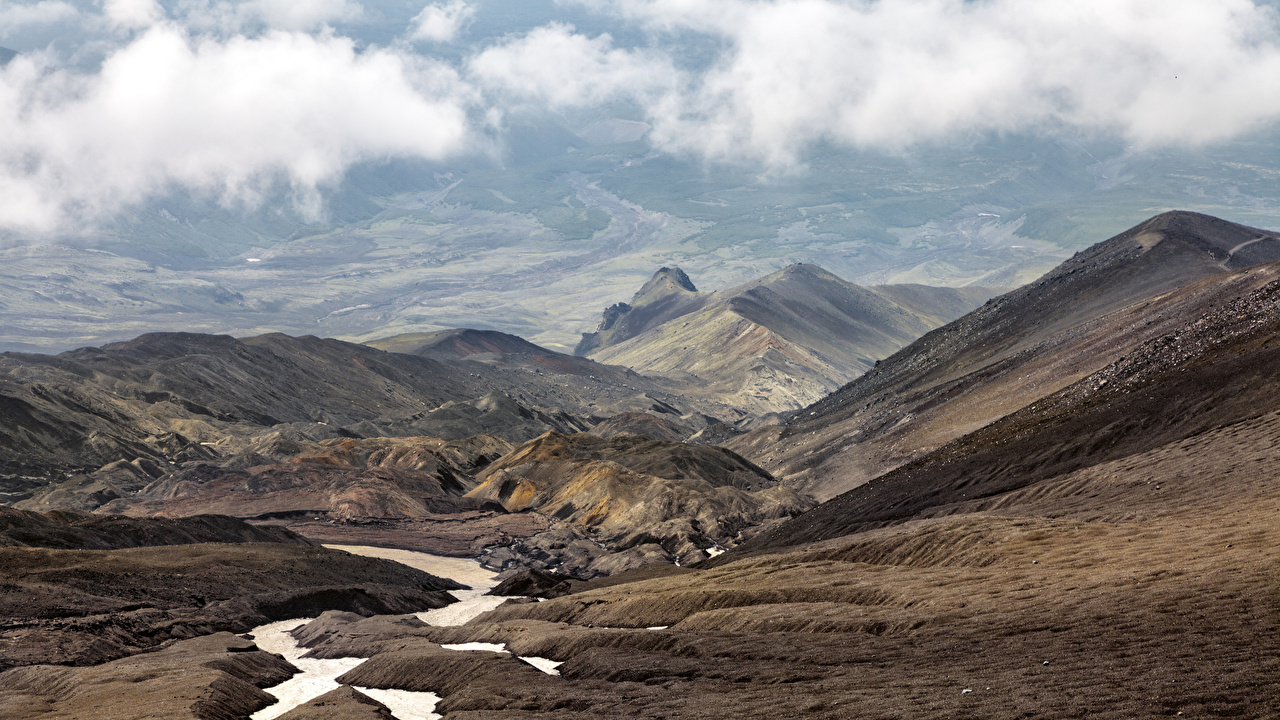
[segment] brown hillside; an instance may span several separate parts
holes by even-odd
[[[928,334],[827,398],[802,411],[780,428],[763,429],[728,444],[760,462],[787,483],[825,500],[1057,391],[1098,370],[1142,344],[1199,317],[1213,303],[1221,304],[1268,283],[1270,274],[1237,274],[1187,295],[1165,295],[1230,267],[1280,255],[1280,242],[1274,234],[1191,213],[1166,213],[1076,255],[1040,280],[994,300],[961,319]]]

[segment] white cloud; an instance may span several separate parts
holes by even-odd
[[[671,90],[671,82],[678,74],[668,58],[661,54],[613,49],[608,35],[591,38],[575,33],[571,26],[555,24],[535,29],[524,36],[487,49],[470,60],[468,67],[471,77],[506,98],[529,102],[556,109],[597,104],[618,96],[653,98]]]
[[[0,37],[12,36],[29,26],[55,23],[78,16],[78,12],[71,4],[57,0],[43,0],[35,3],[17,3],[0,1]]]
[[[1117,133],[1138,144],[1213,142],[1280,119],[1280,26],[1272,9],[1244,0],[1077,0],[1060,4],[1035,0],[620,0],[606,7],[658,30],[691,30],[719,37],[730,47],[714,66],[690,80],[690,90],[650,105],[655,141],[665,147],[721,159],[741,159],[744,154],[775,166],[791,164],[814,142],[827,141],[862,147],[903,147],[975,131],[1043,131],[1065,126]],[[566,63],[559,71],[572,75],[576,67]]]
[[[257,38],[235,37],[225,41],[189,37],[180,27],[162,22],[143,32],[107,58],[99,72],[85,76],[41,65],[39,59],[19,57],[0,72],[0,227],[37,232],[59,231],[77,223],[107,216],[127,205],[178,186],[217,193],[229,202],[254,199],[258,192],[283,178],[304,204],[314,200],[316,187],[337,181],[353,162],[391,156],[442,158],[465,148],[469,140],[467,111],[473,99],[452,69],[386,50],[356,51],[352,40],[273,30]]]
[[[475,14],[475,8],[464,0],[451,0],[446,4],[434,4],[426,6],[412,21],[410,37],[415,40],[422,40],[442,43],[451,42]]]
[[[103,0],[103,14],[111,22],[121,27],[128,28],[142,28],[151,26],[164,18],[164,11],[156,0]]]
[[[896,149],[977,132],[1055,132],[1063,128],[1114,134],[1140,145],[1216,142],[1280,120],[1280,22],[1271,8],[1245,0],[746,0],[582,0],[648,31],[649,47],[618,47],[608,34],[589,36],[557,23],[497,39],[453,68],[414,53],[408,44],[358,51],[356,41],[338,36],[328,24],[358,18],[363,7],[351,0],[178,0],[166,15],[153,0],[104,0],[102,15],[81,24],[133,28],[129,34],[108,30],[97,42],[115,44],[99,71],[60,68],[53,52],[24,54],[0,70],[0,228],[49,231],[106,215],[179,185],[248,201],[270,184],[286,181],[304,202],[356,161],[387,156],[442,158],[474,143],[467,116],[493,119],[512,106],[554,110],[631,99],[644,109],[655,147],[716,160],[749,161],[774,169],[792,168],[821,143]],[[472,18],[473,5],[454,0],[424,7],[410,31],[417,38],[447,42]],[[72,17],[75,8],[57,1],[15,4],[0,2],[0,21],[30,24]],[[699,32],[720,52],[698,67],[673,54]]]
[[[262,28],[307,31],[323,28],[335,23],[359,21],[364,17],[364,7],[360,3],[347,0],[246,0],[240,1],[180,0],[174,7],[173,13],[190,29],[200,31],[217,31],[229,35],[258,30]]]
[[[244,5],[261,17],[269,27],[293,30],[304,30],[339,21],[351,21],[359,18],[363,13],[363,7],[357,3],[352,3],[345,0],[252,0]]]

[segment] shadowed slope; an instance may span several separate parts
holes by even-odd
[[[184,333],[158,333],[98,348],[86,348],[54,356],[6,353],[0,356],[0,491],[16,501],[49,480],[123,461],[135,465],[136,475],[157,478],[173,463],[213,461],[250,451],[273,456],[269,446],[338,437],[429,436],[458,439],[486,432],[518,443],[551,430],[582,431],[613,413],[657,409],[683,413],[672,406],[686,400],[624,369],[606,368],[588,360],[548,352],[545,375],[537,358],[503,367],[443,354],[427,357],[381,351],[367,346],[310,337],[295,338],[277,334],[243,339]]]
[[[0,507],[0,546],[17,546],[65,549],[109,549],[216,542],[227,543],[266,542],[306,545],[311,544],[306,539],[284,528],[254,526],[226,516],[208,515],[176,519],[141,519],[63,511],[42,514],[28,511]]]
[[[1166,213],[1076,255],[1040,280],[994,300],[961,319],[932,332],[778,428],[764,429],[729,443],[791,484],[826,499],[1065,387],[1141,345],[1200,315],[1210,303],[1225,301],[1269,281],[1258,275],[1235,276],[1222,287],[1206,286],[1201,294],[1168,301],[1162,295],[1233,266],[1268,257],[1280,257],[1280,242],[1274,234],[1191,213]],[[1150,309],[1139,306],[1143,301],[1157,303]]]
[[[1109,365],[1055,393],[890,472],[754,539],[752,548],[778,547],[845,535],[882,524],[946,512],[944,508],[970,504],[1029,487],[1100,464],[1112,462],[1280,411],[1280,263],[1270,263],[1247,270],[1208,278],[1134,311],[1136,315],[1168,314],[1189,319],[1170,332],[1143,343]]]

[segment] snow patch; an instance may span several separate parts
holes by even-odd
[[[468,642],[470,643],[450,644],[441,644],[441,647],[448,650],[461,651],[485,651],[497,653],[509,653],[505,649],[505,643],[500,643]]]
[[[564,661],[555,661],[545,658],[533,656],[518,656],[518,659],[523,661],[531,665],[537,669],[549,675],[558,676],[560,675],[558,668]]]

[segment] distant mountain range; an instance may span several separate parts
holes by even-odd
[[[395,335],[365,345],[275,334],[249,338],[171,333],[51,356],[11,353],[0,356],[0,452],[6,496],[21,507],[178,516],[212,513],[291,523],[393,521],[415,534],[418,520],[448,513],[488,513],[509,541],[485,560],[498,569],[520,566],[596,575],[675,558],[693,562],[874,478],[909,468],[1029,413],[1049,412],[1043,404],[1238,296],[1265,288],[1280,250],[1279,235],[1191,213],[1166,213],[1077,255],[1036,282],[995,299],[987,288],[859,287],[814,266],[797,265],[729,290],[702,294],[680,268],[661,268],[628,303],[609,307],[597,331],[584,336],[577,356],[555,352],[508,333],[469,329]],[[900,480],[888,516],[843,513],[795,539],[816,539],[906,513],[920,502],[909,480]],[[547,519],[541,526],[499,518],[527,510]],[[762,546],[786,545],[789,531],[776,528]],[[1057,467],[1041,457],[1037,469]]]
[[[777,339],[762,351],[818,352],[802,344],[825,326],[891,343],[894,317],[931,323],[899,289],[849,289],[801,266],[730,293],[699,293],[678,269],[667,267],[628,306],[612,309],[588,345],[591,355],[647,351],[667,377],[538,348],[520,337],[471,329],[390,337],[375,343],[385,349],[309,337],[165,334],[55,356],[9,354],[0,358],[0,458],[10,499],[26,509],[0,511],[0,703],[28,712],[33,697],[46,704],[86,701],[79,688],[103,688],[106,672],[121,689],[113,708],[162,682],[165,697],[235,686],[221,677],[166,674],[163,667],[290,675],[245,640],[228,635],[167,643],[218,629],[241,631],[268,620],[322,616],[296,634],[316,658],[368,658],[338,682],[361,687],[438,692],[440,712],[534,718],[569,708],[630,708],[653,718],[692,708],[701,716],[1169,716],[1184,712],[1263,717],[1274,713],[1280,615],[1271,594],[1280,544],[1273,515],[1280,500],[1280,235],[1190,213],[1165,213],[1076,255],[1036,282],[987,302],[915,340],[828,396],[793,413],[753,413],[731,423],[711,413],[732,407],[734,368],[761,362],[760,349],[716,329],[728,320]],[[310,542],[410,547],[476,559],[508,580],[501,591],[543,595],[504,603],[473,621],[453,627],[418,622],[402,615],[451,601],[453,585],[392,564],[300,544],[284,525]],[[727,343],[704,350],[715,358],[685,374],[659,361],[688,338]],[[332,717],[332,694],[296,712],[298,717]],[[521,664],[524,656],[556,661],[558,678]],[[832,333],[822,352],[856,346],[857,336]],[[457,652],[448,647],[502,647],[505,652]],[[351,706],[368,705],[356,689],[343,689]],[[103,662],[153,649],[126,664]]]
[[[584,335],[575,352],[607,364],[627,366],[640,373],[687,381],[720,399],[757,414],[794,410],[817,400],[929,330],[965,314],[1000,291],[987,287],[946,288],[917,285],[857,286],[813,265],[793,265],[765,277],[724,291],[701,293],[680,268],[661,268],[630,300],[607,308],[597,331]]]

